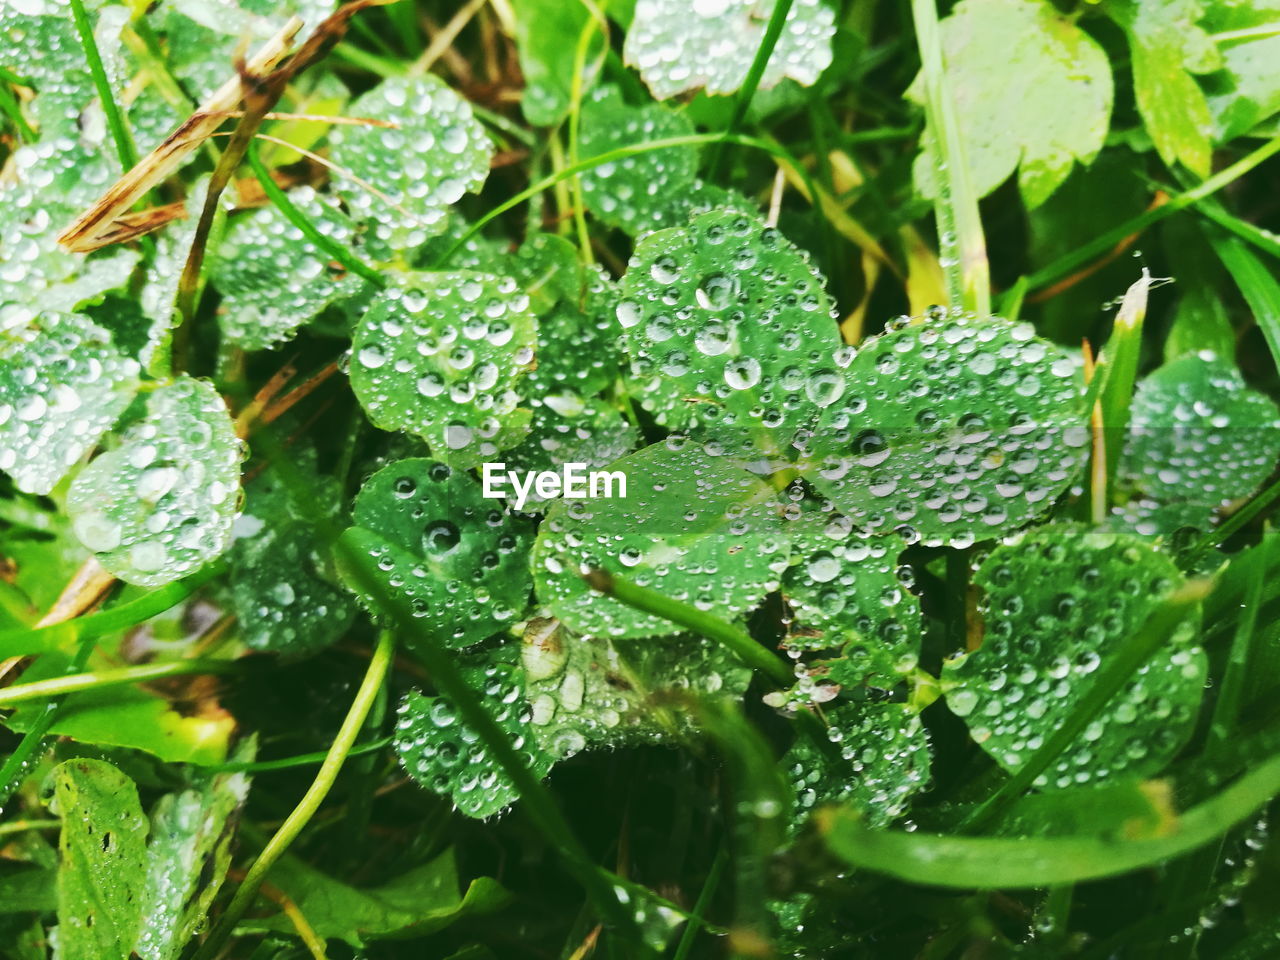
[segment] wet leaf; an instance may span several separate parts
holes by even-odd
[[[981,608],[984,632],[980,648],[945,663],[942,678],[949,708],[967,722],[972,738],[1005,769],[1014,773],[1083,697],[1090,677],[1113,650],[1142,625],[1153,607],[1184,581],[1173,562],[1137,537],[1065,525],[1050,525],[1025,533],[996,548],[975,572],[974,581],[985,593]],[[1196,642],[1196,617],[1183,622],[1165,647],[1156,653],[1037,782],[1041,788],[1062,789],[1118,777],[1143,777],[1158,772],[1190,736],[1203,694],[1207,658]]]
[[[730,452],[754,459],[782,455],[799,429],[810,425],[820,409],[838,400],[844,384],[833,356],[840,344],[832,302],[815,267],[776,230],[743,213],[721,209],[695,217],[687,227],[660,231],[640,240],[622,282],[622,299],[617,311],[640,400],[664,426],[724,440]]]
[[[477,192],[487,178],[492,145],[487,135],[472,114],[470,106],[435,75],[390,78],[349,104],[348,115],[394,123],[394,127],[336,126],[330,135],[333,161],[350,175],[335,178],[335,185],[355,217],[370,222],[376,239],[399,251],[419,245],[444,229],[446,210],[469,192]],[[352,178],[350,174],[377,189],[376,194]]]
[[[530,620],[522,645],[526,698],[530,706],[534,735],[543,749],[559,761],[590,747],[613,747],[668,741],[692,731],[692,716],[679,699],[691,696],[734,699],[743,695],[752,674],[731,651],[705,638],[685,635],[666,638],[657,643],[645,639],[634,641],[576,635],[551,618]]]
[[[520,101],[522,111],[527,121],[533,126],[552,126],[564,118],[570,107],[575,71],[578,39],[591,20],[591,11],[584,3],[564,3],[559,0],[516,0],[512,5],[516,15],[515,38],[525,85]],[[598,27],[592,27],[596,31],[586,47],[582,80],[583,93],[589,91],[594,78],[592,67],[599,59],[604,39]]]
[[[800,468],[808,480],[866,533],[883,533],[894,529],[925,544],[963,546],[1006,533],[1046,513],[1081,466],[1088,444],[1078,372],[1059,348],[1035,336],[1031,325],[955,314],[897,327],[865,342],[848,365],[838,399],[822,410]]]
[[[1239,3],[1228,0],[1212,0],[1203,4],[1203,29],[1211,35],[1236,33],[1234,37],[1215,37],[1224,70],[1208,78],[1211,92],[1207,100],[1215,118],[1219,140],[1225,141],[1248,132],[1280,111],[1280,84],[1273,66],[1280,57],[1280,4],[1272,0],[1252,0],[1248,3]]]
[[[784,529],[791,539],[791,565],[782,577],[782,593],[794,616],[786,645],[793,650],[838,650],[840,659],[829,662],[833,682],[852,685],[892,686],[917,666],[922,630],[922,620],[918,601],[907,589],[903,579],[909,574],[897,564],[903,544],[891,538],[865,539],[854,534],[852,522],[839,514],[811,511],[787,522]]]
[[[539,600],[570,628],[584,633],[623,637],[661,636],[678,632],[671,622],[636,610],[594,592],[581,577],[587,570],[602,569],[721,617],[731,617],[754,607],[777,583],[778,573],[787,560],[787,547],[771,488],[725,459],[709,457],[694,443],[672,440],[651,445],[612,464],[608,469],[625,475],[626,497],[603,498],[557,501],[547,513],[534,548],[533,567]]]
[[[688,91],[704,88],[710,94],[734,93],[745,80],[773,10],[773,3],[753,0],[698,0],[691,4],[673,0],[638,0],[624,47],[625,60],[636,67],[656,99],[667,99]],[[789,77],[806,86],[813,84],[832,61],[831,39],[835,31],[833,10],[818,0],[795,0],[759,83],[766,90]]]
[[[346,274],[309,240],[272,204],[235,221],[220,245],[211,267],[212,280],[222,294],[221,325],[225,342],[250,350],[264,349],[291,338],[296,330],[328,305],[355,296],[368,286],[364,279]],[[290,192],[290,201],[324,234],[343,246],[352,246],[355,227],[331,199],[317,194],[309,187],[299,187]]]
[[[355,525],[343,535],[355,548],[369,551],[387,578],[387,586],[407,597],[426,628],[451,647],[461,648],[491,636],[518,619],[527,605],[530,585],[528,570],[528,532],[526,524],[502,510],[502,501],[484,498],[479,483],[468,474],[428,459],[408,459],[389,464],[368,480],[356,497],[353,514]]]
[[[964,133],[967,163],[977,196],[987,196],[1017,169],[1021,194],[1029,207],[1039,206],[1068,176],[1077,162],[1088,165],[1098,155],[1108,129],[1113,95],[1111,70],[1106,54],[1094,40],[1046,0],[963,0],[940,25],[948,81],[959,127]],[[936,131],[926,130],[914,171],[916,186],[924,196],[933,197],[938,190],[932,144]],[[919,78],[908,93],[917,103],[923,100],[922,82]]]
[[[1247,387],[1235,365],[1206,351],[1169,362],[1143,379],[1136,389],[1131,407],[1130,429],[1119,470],[1119,481],[1160,504],[1187,506],[1192,502],[1210,510],[1251,494],[1273,471],[1280,453],[1280,411],[1270,398]]]
[[[177,960],[183,948],[200,931],[229,868],[235,821],[249,791],[249,778],[243,773],[198,773],[190,789],[164,795],[153,807],[142,927],[135,949],[141,960]],[[236,760],[245,762],[253,760],[253,746],[247,741],[235,754]]]
[[[882,827],[903,816],[912,797],[929,784],[930,754],[928,737],[919,716],[901,703],[844,703],[824,711],[828,735],[837,757],[830,757],[816,745],[801,735],[781,761],[796,798],[797,827],[816,807],[837,802],[862,814],[871,827]]]
[[[48,494],[74,464],[90,451],[124,411],[137,388],[139,368],[134,360],[122,356],[112,343],[109,333],[79,314],[35,313],[23,307],[11,306],[0,310],[0,468],[10,474],[21,491]]]
[[[424,789],[451,798],[456,808],[468,816],[482,818],[501,813],[519,798],[519,791],[500,765],[488,751],[476,732],[460,717],[451,702],[443,696],[425,696],[412,690],[398,708],[395,748],[404,768]],[[519,667],[485,658],[489,661],[462,667],[465,680],[482,695],[492,717],[505,731],[536,777],[542,778],[551,769],[554,759],[541,749],[530,720],[530,710],[524,695],[524,671]]]
[[[132,951],[141,926],[146,873],[146,838],[149,826],[142,813],[135,784],[119,770],[105,762],[86,758],[67,761],[52,770],[52,801],[63,823],[59,844],[60,862],[57,885],[59,946],[62,957],[125,960]]]
[[[97,457],[74,480],[66,503],[76,537],[106,569],[128,583],[154,587],[182,578],[220,555],[230,544],[234,517],[238,508],[240,463],[244,452],[223,401],[210,382],[184,377],[158,387],[147,396],[146,415],[127,429],[120,446]]]
[[[350,372],[352,387],[371,420],[383,429],[408,431],[423,438],[437,458],[463,468],[488,460],[502,448],[518,441],[528,424],[528,413],[517,414],[518,397],[514,388],[533,363],[537,323],[529,308],[529,299],[511,278],[470,271],[432,274],[406,274],[401,285],[382,290],[358,325],[353,342]]]

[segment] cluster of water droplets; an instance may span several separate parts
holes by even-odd
[[[843,803],[862,813],[870,826],[883,827],[904,814],[911,798],[928,785],[930,765],[929,740],[918,714],[899,703],[842,703],[824,710],[828,737],[835,749],[830,750],[799,736],[780,764],[796,797],[796,819],[791,828],[798,829],[814,808],[825,803]]]
[[[352,388],[372,422],[383,429],[408,431],[425,439],[435,457],[462,467],[491,459],[501,449],[519,440],[528,427],[528,411],[516,418],[518,396],[513,387],[533,364],[537,323],[530,309],[529,298],[511,278],[473,271],[406,274],[400,284],[383,290],[357,324],[349,370]]]
[[[805,477],[869,533],[897,531],[910,541],[959,547],[1009,531],[1046,513],[1080,468],[1089,447],[1080,380],[1076,366],[1057,347],[1035,336],[1031,325],[938,310],[923,322],[901,321],[862,345],[847,366],[844,393],[825,407],[805,447]]]
[[[732,617],[755,606],[777,583],[788,557],[788,544],[781,528],[772,488],[726,460],[707,457],[698,445],[673,437],[623,458],[608,467],[627,476],[626,498],[561,500],[553,504],[539,530],[533,561],[539,599],[565,623],[579,632],[617,637],[660,636],[676,632],[669,620],[642,612],[594,592],[581,575],[599,568],[721,617]]]
[[[762,43],[774,4],[755,0],[638,0],[623,50],[628,63],[636,67],[656,99],[664,100],[701,87],[711,94],[731,94],[741,86]],[[812,85],[832,61],[831,41],[835,32],[834,11],[820,0],[796,0],[787,14],[786,21],[760,79],[760,88],[769,89],[788,77],[804,85]]]
[[[1013,538],[992,551],[975,572],[974,583],[985,592],[980,609],[984,630],[980,648],[954,657],[944,665],[942,678],[950,710],[966,720],[973,739],[1005,769],[1016,772],[1072,711],[1109,655],[1143,625],[1156,604],[1184,581],[1173,562],[1138,537],[1064,524],[1041,527]],[[1035,785],[1059,789],[1095,783],[1112,776],[1140,777],[1158,771],[1190,734],[1202,696],[1207,667],[1205,653],[1195,644],[1197,617],[1188,618],[1085,729]]]
[[[336,126],[330,134],[332,158],[339,168],[335,186],[356,218],[369,222],[377,239],[396,250],[413,249],[445,228],[447,210],[467,193],[479,191],[487,176],[493,146],[467,102],[433,74],[410,78],[389,78],[351,103],[348,115],[384,121],[394,126]],[[354,174],[362,183],[341,174]],[[375,185],[376,194],[365,185]]]
[[[236,220],[219,246],[211,268],[211,279],[222,295],[220,324],[225,342],[250,350],[265,349],[292,337],[296,330],[330,304],[357,295],[368,283],[332,264],[329,255],[318,248],[272,203]],[[304,185],[289,192],[289,199],[316,229],[339,245],[349,248],[355,243],[355,226],[333,200]]]
[[[500,813],[519,797],[519,792],[485,746],[476,731],[460,717],[456,708],[446,697],[429,697],[412,691],[398,707],[394,747],[406,772],[430,792],[450,797],[458,810],[471,817],[482,818]],[[530,711],[524,696],[521,668],[504,663],[491,662],[462,668],[464,677],[481,697],[491,718],[502,728],[535,776],[545,776],[554,760],[540,748],[531,724]]]
[[[526,627],[521,648],[526,688],[535,733],[544,750],[559,761],[590,747],[611,747],[662,741],[691,726],[689,711],[677,703],[663,702],[673,693],[706,697],[741,697],[751,679],[751,671],[722,646],[699,636],[680,635],[657,642],[616,640],[573,634],[552,618],[534,618]]]
[[[98,456],[73,481],[66,504],[76,537],[108,571],[127,582],[151,588],[185,577],[224,552],[231,539],[233,522],[240,504],[239,471],[246,448],[237,437],[223,400],[209,382],[185,377],[156,387],[147,397],[146,415],[127,429],[121,445]]]
[[[1207,350],[1174,360],[1149,375],[1137,386],[1130,409],[1130,428],[1119,470],[1120,482],[1160,505],[1187,505],[1190,500],[1211,509],[1252,493],[1274,470],[1280,451],[1280,411],[1270,398],[1247,387],[1235,366]]]
[[[640,400],[664,426],[725,440],[745,455],[784,449],[801,428],[810,424],[821,408],[835,402],[845,390],[833,304],[807,255],[757,218],[732,210],[717,210],[694,217],[687,226],[654,233],[639,241],[624,278],[617,316],[631,362],[631,375]]]
[[[388,464],[366,481],[356,498],[352,517],[357,526],[347,531],[346,538],[355,548],[367,551],[389,588],[407,599],[424,628],[452,647],[464,647],[490,636],[518,619],[527,605],[530,585],[528,569],[528,532],[526,526],[502,509],[501,501],[483,498],[479,482],[467,473],[428,459],[407,459]],[[359,592],[358,580],[348,579]]]
[[[115,422],[127,406],[138,384],[139,364],[117,351],[107,332],[79,314],[33,313],[29,308],[11,304],[0,308],[0,469],[10,474],[21,491],[46,495]]]

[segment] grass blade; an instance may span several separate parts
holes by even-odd
[[[85,53],[87,64],[104,112],[123,171],[130,171],[137,163],[136,150],[110,86],[96,41],[82,0],[69,0],[75,26]]]

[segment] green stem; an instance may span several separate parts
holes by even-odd
[[[315,814],[333,786],[336,779],[378,694],[393,658],[394,644],[391,632],[383,630],[380,636],[362,682],[318,773],[303,797],[265,846],[250,868],[216,927],[195,955],[194,960],[211,960],[219,954],[235,927],[256,897],[267,874]]]
[[[97,689],[150,681],[174,676],[230,672],[235,669],[231,661],[203,660],[180,660],[165,663],[149,664],[104,671],[72,674],[0,689],[0,708],[6,708],[27,701],[52,698],[90,689]]]
[[[25,734],[13,752],[0,767],[0,810],[6,805],[14,792],[21,783],[29,762],[46,735],[60,715],[63,704],[62,699],[48,703],[44,711]],[[67,672],[76,673],[82,672],[96,644],[92,638],[82,639]]]
[[[764,34],[742,85],[735,96],[734,109],[725,132],[730,136],[736,134],[745,118],[768,63],[784,28],[794,0],[776,0]],[[716,145],[708,165],[708,179],[718,176],[724,154],[724,141]]]
[[[1253,563],[1248,573],[1244,598],[1238,617],[1226,668],[1210,724],[1204,754],[1217,757],[1234,733],[1239,715],[1248,666],[1255,636],[1264,578],[1271,541],[1266,534],[1252,555],[1240,557]]]
[[[1136,632],[1117,648],[1072,710],[1038,750],[1032,753],[1024,765],[989,798],[977,807],[960,825],[960,831],[977,829],[997,819],[1006,806],[1022,794],[1078,737],[1140,668],[1168,639],[1206,593],[1205,582],[1193,582],[1188,584],[1160,603]]]
[[[347,42],[340,42],[333,48],[332,54],[352,65],[384,78],[403,76],[409,71],[403,63],[379,56]]]
[[[795,681],[793,671],[782,660],[772,655],[745,631],[698,609],[694,606],[668,597],[658,592],[635,584],[597,568],[585,574],[584,578],[591,588],[631,607],[662,618],[727,647],[746,664],[780,685],[787,686]]]
[[[715,857],[682,935],[673,960],[687,960],[700,930],[704,924],[704,916],[719,885],[728,861],[727,848],[722,846]]]
[[[0,109],[10,120],[20,138],[25,141],[33,141],[37,139],[37,134],[28,123],[22,113],[18,102],[7,83],[0,83]]]
[[[386,285],[384,278],[373,268],[364,262],[350,250],[322,233],[303,212],[298,209],[275,181],[261,159],[256,142],[248,147],[245,157],[267,196],[294,226],[318,248],[343,265],[347,270],[360,276],[380,289]]]
[[[967,161],[964,141],[947,81],[935,0],[912,0],[912,12],[922,65],[925,93],[925,103],[935,163],[937,199],[935,203],[940,255],[953,305],[986,316],[991,312],[989,268],[977,197]]]
[[[596,16],[589,16],[579,36],[576,48],[568,120],[568,155],[570,166],[579,161],[579,133],[583,79],[587,53],[598,26]],[[570,181],[573,200],[573,215],[577,233],[580,256],[585,263],[592,264],[594,260],[585,214],[585,207],[580,176],[574,175]],[[596,13],[593,6],[588,6],[589,12]]]
[[[1128,288],[1114,322],[1112,331],[1105,347],[1109,372],[1106,384],[1100,393],[1098,403],[1101,412],[1105,474],[1099,472],[1101,490],[1094,491],[1096,502],[1104,512],[1104,517],[1094,517],[1095,522],[1103,523],[1124,443],[1141,350],[1143,328],[1147,310],[1148,292],[1153,282],[1147,270],[1143,268],[1142,277]]]
[[[681,146],[710,144],[721,140],[758,149],[785,160],[791,159],[788,152],[758,138],[738,134],[714,133],[710,134],[695,134],[661,139],[618,148],[558,169],[492,209],[475,221],[433,265],[430,269],[442,269],[457,252],[465,247],[466,243],[494,219],[545,191],[582,172],[607,163],[652,151]]]
[[[313,765],[323,763],[329,754],[326,750],[268,761],[236,762],[202,765],[202,769],[219,772],[241,772],[262,773]],[[381,750],[393,743],[393,738],[389,736],[352,747],[347,757],[355,757]]]
[[[90,640],[134,626],[173,607],[185,599],[206,582],[225,572],[227,567],[224,561],[219,560],[208,565],[193,575],[111,609],[69,621],[37,628],[0,631],[0,656],[12,656],[41,652],[47,648],[46,639],[64,635],[70,627],[81,640]]]
[[[1197,203],[1243,176],[1280,151],[1280,137],[1277,137],[1205,180],[1198,186],[1171,198],[1165,203],[1128,220],[1028,276],[1026,289],[1033,291],[1041,289],[1074,272],[1099,256],[1105,254],[1122,241],[1171,215]]]
[[[1201,558],[1210,550],[1227,540],[1275,502],[1280,496],[1280,479],[1266,488],[1216,528],[1206,533],[1188,553],[1188,563],[1193,564]]]
[[[111,89],[84,5],[83,0],[70,0],[72,15],[86,57],[93,82],[98,93],[122,168],[126,172],[134,167],[137,161],[135,149]]]

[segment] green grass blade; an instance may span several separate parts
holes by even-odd
[[[1254,315],[1255,320],[1264,336],[1276,363],[1280,368],[1280,285],[1267,267],[1240,238],[1212,232],[1208,239],[1216,254],[1233,278]]]
[[[963,138],[946,76],[935,0],[912,0],[912,12],[922,65],[926,113],[932,134],[937,177],[935,208],[939,241],[939,255],[945,271],[952,304],[986,317],[991,311],[989,268],[977,197],[968,166]]]
[[[123,171],[131,170],[137,162],[136,150],[110,86],[96,41],[82,0],[69,0],[75,26],[85,53],[86,59],[93,82],[98,93]]]

